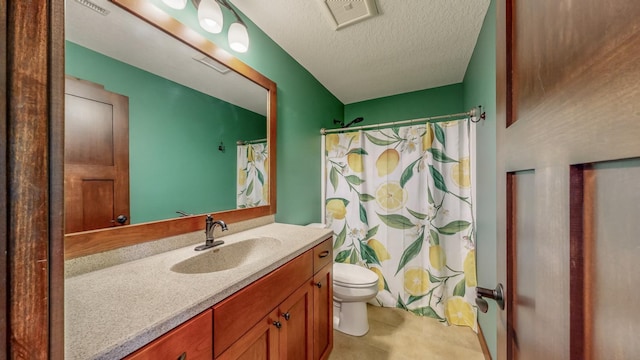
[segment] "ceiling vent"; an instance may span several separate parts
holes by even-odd
[[[206,57],[198,58],[192,58],[195,60],[221,73],[221,74],[225,74],[229,72],[231,70],[230,69],[218,62],[209,57],[205,56]]]
[[[325,14],[330,21],[331,25],[337,30],[364,20],[371,17],[378,15],[378,11],[375,0],[317,0],[321,2],[321,6]]]

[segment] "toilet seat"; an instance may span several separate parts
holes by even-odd
[[[378,282],[378,278],[377,274],[370,270],[357,265],[340,263],[334,263],[333,268],[333,281],[335,285],[346,287],[358,288],[369,287]]]

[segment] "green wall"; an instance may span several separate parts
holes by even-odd
[[[356,125],[367,125],[395,121],[414,119],[437,115],[442,115],[466,111],[463,101],[463,88],[462,84],[456,84],[407,93],[349,104],[345,106],[344,115],[345,124],[357,117],[364,117],[364,121]],[[336,127],[336,125],[332,125],[329,127]]]
[[[236,207],[236,140],[264,138],[266,133],[266,117],[233,105],[72,43],[67,41],[65,50],[66,74],[100,84],[107,90],[127,96],[129,100],[130,170],[130,214],[131,224],[177,217],[176,210],[192,213],[205,213],[213,210],[232,209]],[[218,146],[222,141],[227,148],[223,153],[218,150]]]
[[[247,18],[240,14],[247,23],[250,41],[249,50],[243,54],[233,52],[228,46],[226,38],[227,30],[233,17],[227,10],[223,9],[225,16],[224,28],[221,34],[210,34],[203,31],[197,23],[197,15],[190,1],[186,10],[176,11],[164,6],[160,0],[152,0],[161,8],[182,22],[201,33],[226,50],[276,83],[278,91],[277,112],[277,208],[276,221],[295,224],[303,224],[321,221],[320,165],[320,128],[333,126],[332,120],[343,116],[344,105],[315,79],[312,75]]]
[[[477,242],[477,272],[479,285],[492,288],[497,284],[496,271],[496,240],[497,236],[496,221],[496,106],[496,27],[495,0],[492,0],[489,8],[471,60],[464,78],[464,103],[467,108],[478,105],[482,105],[486,114],[486,120],[476,126],[477,134],[477,178],[476,182],[477,190],[476,202]],[[496,310],[495,303],[491,302],[488,313],[479,315],[479,322],[493,358],[496,358],[497,343]]]

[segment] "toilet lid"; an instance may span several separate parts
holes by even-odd
[[[369,285],[378,281],[378,275],[372,271],[363,267],[351,264],[338,263],[334,263],[333,268],[333,280],[335,283],[351,285]]]

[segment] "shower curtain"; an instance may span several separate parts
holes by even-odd
[[[405,309],[419,315],[433,317],[444,323],[468,326],[475,330],[477,313],[474,303],[476,280],[474,228],[471,191],[469,120],[433,123],[375,130],[325,135],[326,193],[325,199],[327,222],[335,233],[334,242],[335,262],[352,263],[371,269],[379,276],[378,286],[379,292],[375,300],[378,305]]]
[[[268,197],[268,159],[266,142],[260,143],[237,145],[237,208],[245,208],[263,205],[267,205],[269,200]]]

